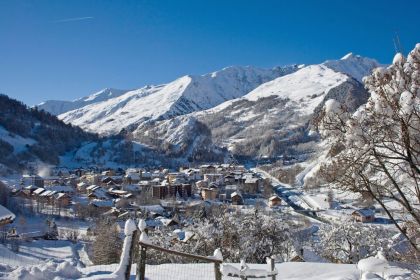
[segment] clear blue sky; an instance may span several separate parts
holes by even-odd
[[[75,1],[42,1],[0,0],[0,92],[33,105],[47,99],[59,99],[70,100],[87,95],[106,87],[127,89],[140,87],[147,84],[165,83],[185,74],[203,74],[231,65],[253,65],[261,67],[269,67],[294,63],[318,63],[328,59],[339,58],[349,52],[375,58],[385,64],[392,60],[394,50],[392,39],[397,30],[406,53],[420,40],[420,0],[337,1],[317,0],[310,1],[218,0],[206,1],[159,0],[141,1]]]

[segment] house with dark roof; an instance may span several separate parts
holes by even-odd
[[[375,219],[375,213],[373,210],[369,209],[361,209],[354,211],[352,214],[352,216],[355,221],[364,223],[369,222],[373,222]]]

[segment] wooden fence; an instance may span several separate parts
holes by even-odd
[[[152,249],[168,254],[182,257],[190,259],[193,261],[198,261],[206,263],[212,263],[214,267],[214,280],[221,280],[222,278],[220,266],[223,261],[215,258],[186,253],[165,248],[147,243],[141,242],[140,240],[139,245],[139,260],[137,264],[136,280],[145,280],[146,275],[146,269],[147,251]]]
[[[157,277],[150,274],[146,269],[147,260],[153,260],[153,252],[167,256],[173,256],[177,258],[175,263],[170,262],[157,265],[149,265],[147,269],[157,269],[160,273],[166,268],[170,270],[165,279],[210,279],[219,280],[226,279],[239,278],[244,280],[249,279],[261,278],[275,280],[277,275],[273,258],[267,258],[268,269],[251,269],[242,261],[239,269],[231,265],[223,263],[223,258],[219,249],[215,251],[214,256],[204,256],[187,253],[165,248],[152,244],[147,237],[145,221],[141,220],[138,227],[134,227],[131,232],[126,228],[133,228],[129,224],[135,221],[127,221],[125,230],[128,234],[126,232],[125,246],[129,247],[129,252],[123,253],[120,263],[120,267],[126,280],[130,279],[131,266],[133,262],[137,263],[136,274],[136,280],[145,280],[151,277]],[[192,267],[197,269],[195,277],[181,270],[185,269],[188,270]],[[187,258],[187,262],[178,262],[179,258]],[[135,252],[138,247],[137,259],[136,260]],[[181,275],[183,273],[187,274]]]

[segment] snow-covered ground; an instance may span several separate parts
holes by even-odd
[[[54,279],[81,279],[87,280],[110,279],[122,279],[112,274],[118,265],[94,266],[78,269],[69,262],[58,264],[50,261],[45,263],[30,267],[22,267],[15,269],[11,267],[4,266],[0,266],[0,279],[53,279],[48,277],[54,276]],[[356,265],[344,264],[312,263],[287,262],[274,265],[278,271],[277,280],[359,280],[361,273]],[[146,279],[151,280],[214,280],[214,266],[211,264],[164,264],[160,265],[146,265]],[[406,280],[412,279],[410,273],[406,270],[390,265],[384,274],[385,279]],[[267,265],[263,264],[248,264],[251,269],[267,269]],[[131,267],[131,279],[135,279],[136,264]],[[239,278],[223,276],[223,280],[234,280]],[[229,264],[235,267],[239,268],[239,264]],[[261,279],[272,279],[271,278],[258,278]]]

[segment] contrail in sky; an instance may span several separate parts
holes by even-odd
[[[89,16],[87,17],[68,18],[54,21],[56,23],[70,22],[77,21],[82,21],[87,20],[94,19],[94,17]]]

